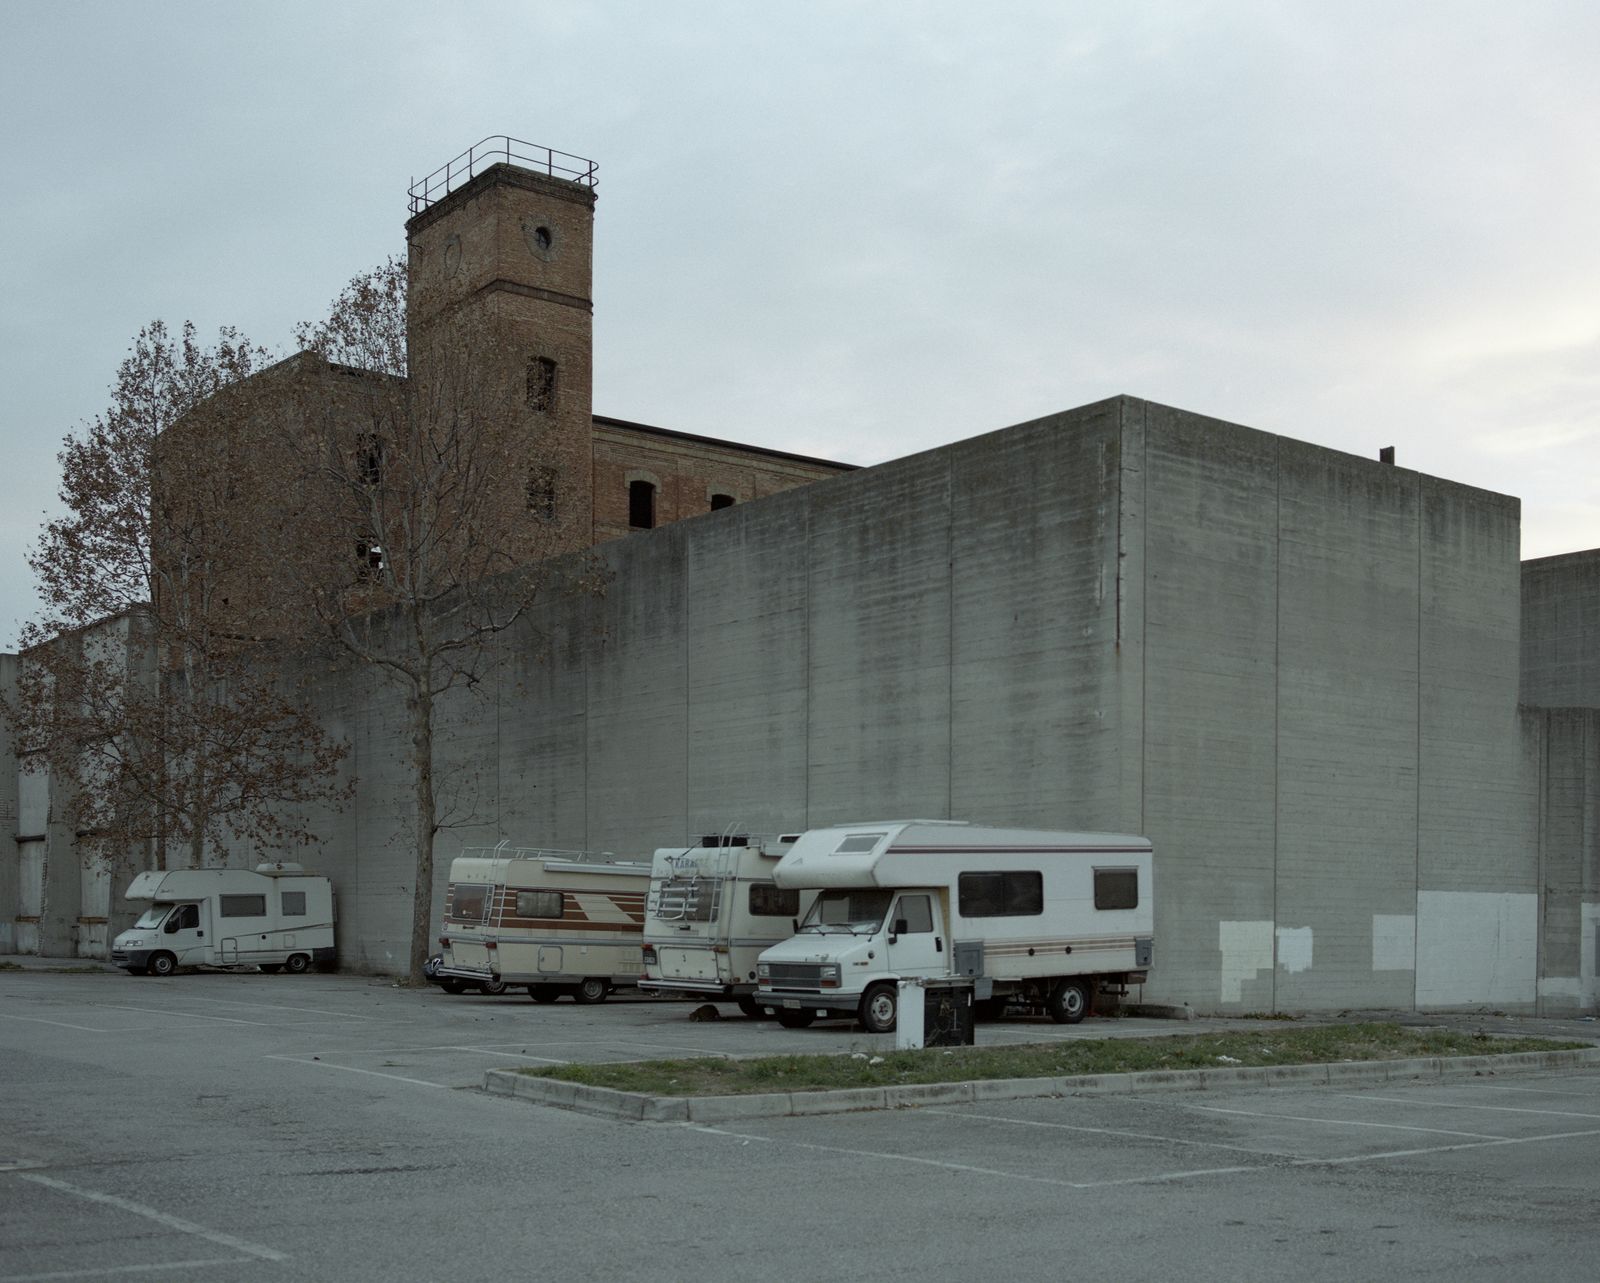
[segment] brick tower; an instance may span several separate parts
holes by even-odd
[[[504,476],[509,512],[525,513],[538,537],[529,539],[529,555],[589,545],[593,530],[592,427],[592,257],[595,165],[580,158],[502,137],[487,140],[411,189],[413,215],[407,223],[409,376],[423,390],[434,384],[440,397],[467,398],[485,414],[512,426]]]

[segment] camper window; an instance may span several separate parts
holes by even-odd
[[[838,929],[852,934],[860,932],[872,933],[878,930],[889,906],[892,893],[886,890],[826,891],[818,896],[801,927],[801,931],[814,931],[826,934],[831,929]]]
[[[134,925],[135,929],[152,929],[160,925],[169,911],[169,905],[153,905],[143,913]]]
[[[562,893],[557,891],[518,890],[516,894],[516,915],[520,918],[559,919],[563,917],[564,910]]]
[[[486,884],[475,884],[461,883],[451,887],[451,902],[448,916],[453,920],[467,922],[482,922],[486,919],[491,887]]]
[[[791,918],[798,916],[800,898],[798,889],[781,889],[770,883],[751,883],[749,890],[749,910],[752,916],[767,916]]]
[[[224,894],[219,897],[219,915],[224,918],[266,917],[266,895],[230,895]]]
[[[1094,873],[1094,900],[1096,909],[1112,910],[1137,908],[1138,904],[1138,888],[1137,871],[1132,869],[1096,869]]]
[[[958,879],[959,912],[963,917],[1026,916],[1040,915],[1043,910],[1042,874],[1036,871],[964,873]]]
[[[887,834],[880,832],[875,833],[866,833],[848,834],[840,841],[833,854],[838,855],[871,854]]]
[[[282,916],[304,916],[306,912],[306,893],[302,891],[283,891],[282,896]]]
[[[923,894],[901,896],[895,910],[897,931],[909,934],[914,933],[927,933],[933,930],[930,896]]]

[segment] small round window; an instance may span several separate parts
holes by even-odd
[[[530,251],[538,258],[548,261],[554,257],[557,247],[557,236],[550,223],[530,219],[523,222],[522,228],[525,242]]]

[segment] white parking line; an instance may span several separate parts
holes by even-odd
[[[1410,1125],[1304,1116],[1285,1115],[1278,1113],[1183,1104],[1178,1107],[1197,1112],[1204,1112],[1277,1121],[1292,1121],[1333,1126],[1357,1127],[1418,1132],[1463,1137],[1478,1140],[1497,1140],[1502,1138],[1486,1134]],[[1379,1099],[1367,1097],[1352,1097],[1356,1099]]]
[[[772,1138],[729,1131],[704,1125],[684,1124],[688,1129],[716,1136],[748,1141],[764,1141],[789,1145],[794,1148],[861,1158],[869,1158],[933,1167],[948,1171],[1079,1190],[1090,1190],[1124,1185],[1167,1182],[1209,1176],[1270,1171],[1270,1165],[1257,1165],[1172,1171],[1129,1178],[1086,1182],[982,1167],[911,1155],[845,1148],[804,1142],[776,1141]]]
[[[427,1087],[449,1089],[448,1084],[439,1083],[332,1063],[318,1060],[309,1060],[298,1057],[271,1055],[263,1059],[299,1064],[322,1069],[338,1070],[413,1084]]]
[[[280,1262],[290,1259],[284,1253],[206,1228],[193,1222],[171,1216],[156,1209],[118,1196],[82,1188],[41,1174],[22,1172],[16,1178],[93,1202],[113,1207],[145,1218],[174,1231],[194,1236],[228,1249],[267,1261]]]
[[[62,1280],[114,1277],[143,1274],[155,1274],[163,1276],[178,1270],[208,1269],[235,1264],[248,1264],[252,1258],[235,1256],[227,1258],[215,1258],[51,1272],[38,1274],[0,1276],[0,1283],[51,1283]]]
[[[1292,1159],[1299,1156],[1278,1151],[1261,1149],[1206,1140],[1198,1140],[1118,1129],[1098,1128],[1033,1120],[1014,1119],[1001,1116],[961,1112],[957,1110],[925,1108],[918,1112],[955,1118],[1025,1127],[1144,1140],[1160,1143],[1195,1146],[1244,1153],[1262,1157]]]
[[[86,1005],[113,1010],[128,1011],[172,1017],[176,1017],[267,1028],[276,1027],[264,1022],[217,1016],[210,1016],[184,1010],[169,1008],[153,1008],[104,1003],[94,1003]]]
[[[1587,1100],[1594,1100],[1597,1093],[1593,1091],[1564,1091],[1549,1087],[1531,1087],[1481,1083],[1474,1083],[1476,1090],[1509,1092],[1555,1096],[1564,1096]]]
[[[1503,1112],[1592,1120],[1600,1120],[1600,1114],[1556,1110],[1536,1109],[1507,1106],[1480,1105],[1461,1102],[1430,1101],[1425,1103],[1428,1108],[1463,1109],[1485,1112]],[[1416,1105],[1417,1101],[1398,1098],[1347,1094],[1346,1098],[1384,1103],[1407,1104]]]
[[[301,1012],[332,1017],[340,1019],[367,1021],[378,1019],[378,1017],[347,1012],[282,1004],[221,999],[183,993],[181,996],[184,1001],[217,1005],[244,1007],[272,1011]]]
[[[109,1033],[114,1031],[106,1029],[91,1027],[34,1017],[26,1017],[4,1013],[0,1013],[0,1018],[43,1024],[86,1032]]]

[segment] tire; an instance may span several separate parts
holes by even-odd
[[[269,974],[276,974],[282,970],[282,964],[275,964],[260,964],[259,969],[262,973]]]
[[[505,993],[509,985],[503,980],[496,979],[480,983],[477,987],[481,993],[488,996],[499,996]]]
[[[176,969],[176,958],[169,952],[157,952],[150,957],[147,967],[148,973],[163,977],[172,975]]]
[[[308,969],[310,959],[306,954],[296,953],[289,956],[284,963],[285,970],[291,974],[302,974]]]
[[[1083,1020],[1089,1009],[1089,990],[1086,981],[1065,978],[1052,991],[1047,1001],[1047,1009],[1051,1019],[1057,1023],[1075,1024]]]
[[[753,997],[748,994],[737,998],[737,1005],[742,1014],[751,1019],[760,1019],[765,1017],[767,1009]]]
[[[448,978],[439,982],[440,986],[446,994],[453,995],[459,995],[465,989],[465,982],[452,978]]]
[[[546,984],[537,984],[528,986],[528,992],[531,999],[535,1002],[544,1004],[553,1003],[560,997],[561,991],[558,986]]]
[[[896,1026],[898,999],[898,991],[894,985],[878,984],[869,988],[863,996],[858,1012],[860,1023],[867,1032],[877,1034],[893,1032]]]
[[[603,1002],[609,992],[610,987],[607,981],[598,977],[588,977],[572,989],[574,1001],[581,1005],[593,1005]]]
[[[784,1009],[780,1008],[777,1013],[777,1019],[782,1027],[792,1029],[799,1029],[809,1027],[815,1019],[815,1011],[809,1009],[801,1010]]]

